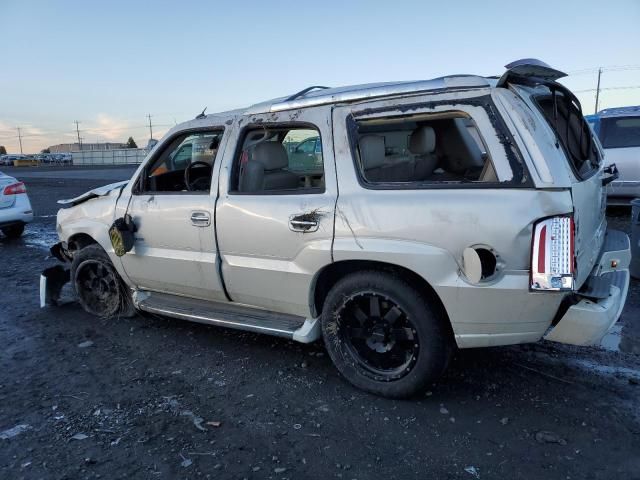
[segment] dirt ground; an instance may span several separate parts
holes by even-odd
[[[36,217],[19,241],[0,240],[0,342],[4,345],[0,357],[0,478],[163,478],[458,479],[640,479],[640,282],[634,281],[622,319],[602,347],[576,348],[545,342],[521,346],[459,351],[444,378],[418,399],[397,402],[371,396],[353,388],[338,376],[321,344],[302,345],[281,339],[149,316],[107,322],[87,315],[74,301],[57,308],[38,308],[39,271],[56,262],[47,258],[49,245],[55,241],[55,200],[74,196],[94,187],[128,177],[131,170],[105,169],[101,174],[50,170],[50,175],[33,175],[40,171],[7,169],[3,171],[25,179]],[[610,211],[610,224],[629,231],[629,210]]]

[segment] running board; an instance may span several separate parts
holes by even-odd
[[[303,343],[310,343],[320,338],[320,323],[318,319],[309,319],[299,316],[278,313],[229,303],[225,303],[195,299],[167,294],[144,291],[136,291],[133,296],[135,306],[142,311],[200,323],[237,329],[287,338]]]

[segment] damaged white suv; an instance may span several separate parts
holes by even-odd
[[[616,178],[615,167],[603,168],[601,153],[574,95],[557,81],[564,74],[531,58],[508,65],[503,77],[453,76],[426,81],[375,84],[336,88],[317,87],[240,110],[198,117],[172,129],[151,152],[130,181],[104,187],[64,202],[56,223],[61,242],[51,249],[59,259],[71,262],[70,272],[61,266],[43,272],[42,303],[54,302],[61,281],[70,276],[83,308],[96,315],[112,318],[139,310],[198,322],[271,334],[307,343],[322,338],[336,367],[355,386],[388,397],[405,397],[418,392],[442,373],[455,349],[551,340],[578,345],[597,343],[621,314],[628,290],[630,250],[626,234],[606,229],[604,185]]]

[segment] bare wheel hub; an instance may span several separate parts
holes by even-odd
[[[75,280],[77,292],[83,302],[94,314],[102,316],[109,316],[116,313],[120,303],[120,294],[118,280],[114,271],[109,266],[98,260],[86,260],[78,266]]]

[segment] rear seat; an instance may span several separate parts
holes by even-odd
[[[389,157],[385,156],[385,142],[383,136],[375,135],[363,135],[359,141],[359,145],[360,155],[365,177],[368,181],[375,182],[397,182],[412,181],[414,174],[414,162],[409,158],[405,157],[391,156]]]
[[[436,167],[438,161],[435,153],[436,139],[435,133],[433,128],[428,126],[422,126],[413,131],[409,139],[409,150],[414,156],[414,169],[412,177],[412,181],[422,181],[430,177]]]

